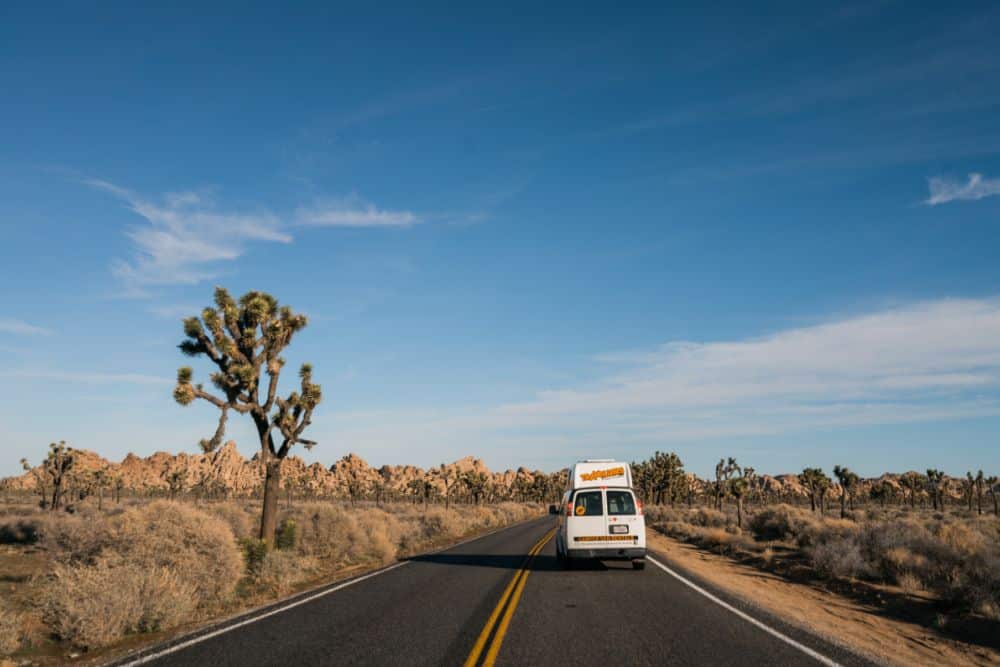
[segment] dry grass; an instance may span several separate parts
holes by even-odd
[[[0,604],[0,654],[15,652],[28,640],[28,629],[33,628],[35,642],[52,635],[68,646],[89,650],[117,642],[129,635],[164,630],[288,594],[348,568],[380,565],[477,532],[539,515],[542,506],[510,503],[493,506],[455,506],[446,513],[443,508],[396,503],[381,507],[325,502],[301,503],[281,511],[280,549],[265,553],[255,541],[260,507],[251,501],[232,501],[194,506],[188,503],[161,500],[150,502],[132,502],[100,512],[84,504],[75,515],[43,513],[29,506],[0,509],[0,545],[38,566],[38,572],[21,583],[17,604]]]
[[[25,626],[26,622],[25,614],[21,612],[0,607],[0,656],[11,654],[21,647],[26,638]]]
[[[848,580],[864,580],[895,585],[910,594],[928,592],[957,611],[975,613],[1000,621],[1000,521],[990,516],[977,516],[966,512],[934,513],[901,509],[855,512],[850,519],[822,517],[805,509],[786,505],[777,505],[756,510],[748,520],[746,532],[737,528],[731,514],[703,508],[698,510],[650,508],[648,513],[652,525],[664,533],[721,553],[741,553],[759,557],[760,564],[770,564],[774,558],[773,543],[779,543],[803,556],[819,576]]]

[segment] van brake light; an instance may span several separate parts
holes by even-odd
[[[638,513],[639,516],[643,516],[644,514],[642,501],[641,500],[637,498],[636,501],[637,505]]]

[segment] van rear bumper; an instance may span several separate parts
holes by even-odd
[[[646,555],[646,549],[642,547],[630,547],[624,548],[608,547],[606,548],[572,549],[567,550],[567,557],[574,559],[624,560],[643,559]]]

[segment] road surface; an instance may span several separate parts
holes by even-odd
[[[550,536],[556,522],[549,517],[517,525],[435,554],[414,558],[387,570],[301,597],[260,612],[119,662],[166,666],[349,665],[771,665],[865,664],[829,644],[746,609],[716,593],[714,600],[651,562],[644,571],[634,571],[628,563],[588,563],[567,571],[559,569]]]

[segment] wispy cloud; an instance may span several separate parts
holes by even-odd
[[[925,203],[932,206],[955,201],[962,201],[977,200],[987,197],[1000,195],[1000,178],[994,179],[984,179],[982,175],[977,173],[969,173],[967,181],[963,183],[942,177],[933,177],[929,179],[929,197]]]
[[[13,319],[0,319],[0,332],[5,333],[23,335],[51,335],[51,330],[19,320]]]
[[[296,219],[300,224],[314,226],[345,227],[409,227],[422,221],[413,211],[379,209],[373,204],[363,201],[356,197],[345,199],[324,201],[310,207],[300,207],[296,212]]]
[[[0,377],[13,379],[36,380],[42,380],[66,383],[93,384],[123,384],[146,385],[169,385],[173,381],[169,378],[142,374],[126,373],[83,373],[41,370],[0,371]]]
[[[217,211],[209,195],[199,192],[175,192],[164,195],[158,203],[119,186],[102,180],[87,180],[86,184],[110,193],[126,202],[131,211],[145,219],[146,224],[133,227],[126,232],[135,246],[131,259],[114,261],[112,271],[123,283],[129,293],[141,295],[148,286],[194,284],[211,277],[217,262],[236,260],[244,253],[246,242],[253,241],[289,243],[293,238],[281,228],[281,220],[269,213],[230,213]]]
[[[634,445],[637,451],[659,443],[802,432],[825,428],[928,421],[1000,415],[1000,299],[940,300],[781,331],[759,338],[717,342],[673,341],[643,352],[603,355],[598,363],[615,365],[594,383],[539,392],[525,401],[465,410],[415,411],[374,415],[338,415],[338,437],[376,446],[464,446],[470,439],[506,449],[563,436],[568,443],[560,455],[567,459],[595,448]]]

